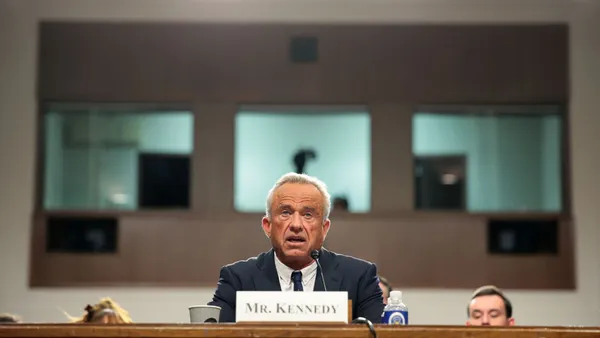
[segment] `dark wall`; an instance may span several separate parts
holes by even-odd
[[[331,26],[135,24],[101,24],[45,23],[41,25],[39,98],[81,100],[217,101],[253,103],[369,103],[376,102],[477,103],[561,102],[568,98],[567,26]],[[318,36],[319,59],[316,64],[292,64],[289,60],[289,38],[299,35]]]

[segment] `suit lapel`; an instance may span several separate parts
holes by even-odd
[[[254,280],[256,291],[281,291],[281,287],[279,281],[279,279],[275,265],[274,256],[274,252],[272,248],[270,251],[262,255],[257,261],[257,266],[262,272],[254,276]]]
[[[340,291],[343,277],[341,273],[338,270],[338,263],[335,259],[334,254],[322,247],[320,256],[319,261],[323,269],[323,276],[325,279],[325,283],[328,291]],[[314,291],[325,291],[323,287],[323,282],[320,271],[317,271],[317,276],[314,287]]]

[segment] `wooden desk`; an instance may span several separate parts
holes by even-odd
[[[308,325],[296,324],[292,325],[222,324],[211,324],[193,325],[189,324],[169,325],[154,324],[118,325],[86,325],[64,324],[34,325],[30,324],[11,324],[0,326],[0,338],[182,338],[320,338],[324,337],[343,338],[372,338],[367,328],[362,325]],[[513,338],[559,338],[600,337],[600,328],[592,327],[503,327],[493,328],[453,326],[398,326],[376,325],[377,334],[379,338]]]

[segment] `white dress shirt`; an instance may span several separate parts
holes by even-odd
[[[275,265],[279,279],[280,285],[282,291],[294,291],[293,281],[291,280],[291,276],[292,272],[296,271],[287,266],[281,262],[275,253]],[[314,291],[314,286],[316,279],[317,269],[317,265],[314,260],[310,265],[299,271],[302,273],[302,282],[304,291]]]

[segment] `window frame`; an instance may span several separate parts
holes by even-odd
[[[559,116],[561,120],[560,141],[560,160],[561,180],[560,184],[561,204],[560,211],[514,211],[510,210],[497,212],[483,211],[463,211],[467,214],[478,215],[483,215],[491,217],[517,217],[521,216],[542,217],[550,215],[554,215],[562,219],[572,220],[571,181],[570,134],[570,130],[569,126],[570,116],[567,104],[563,103],[499,104],[491,104],[420,104],[415,106],[413,111],[412,118],[417,114],[423,112],[452,115],[482,115],[521,116],[526,115],[533,116],[538,115],[543,116],[547,115],[554,116]],[[422,211],[415,208],[414,211]],[[427,212],[426,209],[421,212]],[[432,210],[428,212],[436,212]]]
[[[46,145],[46,115],[52,110],[80,110],[84,111],[99,110],[121,111],[132,114],[140,113],[152,113],[152,111],[187,111],[193,116],[192,127],[192,144],[195,145],[196,115],[192,104],[183,102],[165,103],[139,102],[124,102],[68,101],[54,101],[48,100],[39,102],[36,132],[37,139],[35,152],[34,189],[34,215],[71,215],[75,216],[90,215],[106,216],[125,214],[178,214],[182,213],[187,214],[193,212],[193,195],[190,191],[190,207],[186,209],[149,209],[145,210],[139,209],[130,210],[112,209],[66,209],[52,210],[46,209],[44,204],[45,194],[45,174],[47,162]],[[197,154],[194,146],[190,155],[190,182],[193,178],[193,158]]]

